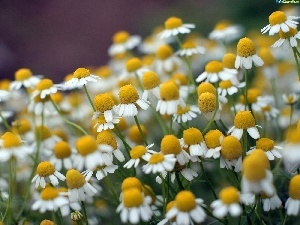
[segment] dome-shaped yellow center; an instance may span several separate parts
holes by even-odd
[[[28,120],[24,119],[19,119],[21,120],[17,120],[12,123],[13,127],[17,132],[17,133],[21,134],[25,134],[27,132],[31,130],[31,124]]]
[[[269,22],[271,26],[275,26],[273,25],[284,23],[287,19],[287,17],[284,12],[280,11],[276,11],[272,13],[269,17]]]
[[[68,170],[66,174],[66,182],[69,189],[75,189],[83,187],[85,183],[86,183],[85,178],[80,172],[74,169],[70,169],[72,170]]]
[[[215,148],[221,145],[220,142],[220,138],[224,136],[223,135],[222,132],[216,129],[217,130],[211,130],[205,134],[204,139],[206,144],[208,148]]]
[[[215,25],[214,30],[224,30],[225,28],[229,28],[228,27],[231,23],[230,22],[226,20],[223,20],[221,21]]]
[[[119,98],[121,103],[124,104],[128,104],[135,103],[139,98],[139,96],[137,90],[131,85],[124,85],[126,86],[122,86],[119,91]]]
[[[18,70],[15,73],[15,80],[18,81],[23,81],[31,77],[32,75],[32,73],[30,69],[26,68],[22,68]]]
[[[36,84],[36,88],[39,92],[40,91],[51,88],[53,85],[53,84],[52,80],[48,79],[42,79],[42,81],[41,79],[37,85]]]
[[[185,191],[181,191],[176,195],[175,200],[176,207],[177,207],[179,211],[184,212],[188,212],[192,210],[196,207],[197,204],[196,203],[194,194],[190,191],[184,190]]]
[[[164,155],[160,153],[158,153],[151,155],[151,156],[149,160],[149,164],[155,164],[160,163],[164,161]]]
[[[47,187],[42,190],[40,195],[41,199],[48,201],[46,200],[52,200],[59,196],[59,191],[53,187],[49,186]]]
[[[144,141],[143,137],[140,132],[137,125],[132,125],[129,129],[128,134],[127,134],[129,139],[134,142],[137,143],[142,143]],[[144,125],[140,125],[140,127],[144,136],[147,136],[147,131],[145,126]]]
[[[196,46],[196,44],[192,41],[188,41],[190,40],[186,41],[182,44],[182,48],[185,49],[195,48]]]
[[[223,70],[223,66],[221,62],[217,61],[213,60],[215,61],[210,61],[210,62],[206,64],[205,69],[206,72],[209,73],[217,73],[222,71]]]
[[[155,72],[152,71],[148,71],[144,73],[142,77],[142,83],[145,89],[145,90],[149,90],[159,86],[160,82],[160,78],[159,77]]]
[[[114,34],[112,40],[113,38],[113,43],[118,44],[126,42],[129,38],[130,36],[128,32],[126,31],[120,31]]]
[[[289,186],[289,194],[291,198],[295,199],[300,200],[300,176],[299,174],[294,176],[293,176],[290,181]]]
[[[129,59],[126,63],[126,68],[128,72],[133,72],[142,67],[142,63],[140,59],[136,57]]]
[[[246,129],[251,127],[255,127],[255,120],[251,112],[249,111],[241,111],[236,113],[234,120],[234,126],[239,129]]]
[[[227,53],[223,56],[222,60],[222,64],[224,68],[235,69],[235,65],[236,55],[232,53]]]
[[[19,137],[15,134],[10,132],[7,132],[5,133],[1,136],[2,142],[4,148],[11,148],[20,146],[22,143]]]
[[[76,144],[76,148],[79,154],[83,156],[85,156],[92,153],[96,151],[98,146],[97,145],[95,138],[89,135],[85,135],[77,139]]]
[[[171,82],[166,82],[161,85],[160,88],[160,95],[161,99],[165,101],[176,100],[179,98],[179,90],[177,86],[174,82],[170,81]]]
[[[221,82],[220,80],[219,87],[223,89],[227,89],[233,86],[231,81],[229,80],[222,80]]]
[[[300,130],[299,130],[295,128],[291,128],[291,130],[290,128],[287,136],[287,142],[289,143],[296,144],[300,143]]]
[[[44,103],[50,101],[50,96],[48,95],[44,96],[46,97],[42,99],[40,96],[41,95],[38,95],[33,98],[33,99],[35,103]]]
[[[112,75],[112,71],[109,66],[103,66],[99,67],[96,71],[96,73],[99,77],[103,78],[107,78],[111,76]]]
[[[238,203],[240,199],[240,197],[238,189],[232,186],[224,188],[220,191],[219,196],[220,200],[225,204],[230,205],[228,204]]]
[[[162,140],[161,143],[161,152],[165,155],[169,154],[173,154],[176,155],[180,153],[182,149],[179,141],[176,136],[172,135],[165,135]]]
[[[161,60],[164,60],[168,58],[173,55],[173,49],[168,45],[162,45],[157,49],[156,53],[156,57]]]
[[[117,141],[112,131],[110,130],[102,130],[102,131],[98,133],[97,137],[96,142],[98,145],[103,144],[109,145],[110,146],[114,149],[117,149],[118,147]]]
[[[177,17],[172,17],[168,18],[165,22],[165,28],[168,29],[174,29],[179,27],[183,25],[181,24],[183,24],[181,19]]]
[[[256,147],[257,149],[261,149],[265,151],[269,151],[274,149],[274,141],[268,138],[261,138],[257,140],[256,143]]]
[[[298,30],[294,28],[289,28],[289,31],[285,33],[281,30],[279,31],[279,35],[281,39],[287,39],[291,37],[294,37],[298,32]]]
[[[201,112],[206,113],[212,112],[217,109],[216,95],[212,94],[213,93],[206,92],[201,94],[198,99],[198,106]]]
[[[185,144],[189,145],[193,145],[201,143],[203,140],[203,136],[199,129],[195,128],[190,128],[183,131],[183,139]]]
[[[61,103],[63,99],[64,96],[63,95],[61,92],[58,92],[51,94],[51,97],[53,101],[57,104]]]
[[[240,39],[237,45],[237,55],[241,56],[242,57],[248,57],[256,54],[256,51],[255,46],[252,40],[246,37],[241,39]]]
[[[190,106],[188,105],[185,106],[185,108],[183,108],[179,105],[178,104],[177,112],[175,112],[179,115],[182,115],[190,111]]]
[[[216,89],[211,83],[207,82],[203,82],[198,86],[197,91],[198,96],[199,96],[203,93],[208,92],[213,94],[216,95]]]
[[[276,61],[274,57],[269,49],[270,48],[264,47],[263,47],[259,49],[259,54],[258,54],[264,62],[265,67],[266,66],[269,66],[274,65],[275,61]]]
[[[71,149],[68,143],[64,141],[59,141],[61,142],[57,142],[54,147],[54,153],[56,157],[56,158],[61,159],[68,158],[71,154]]]
[[[131,188],[129,189],[125,189],[127,190],[123,191],[123,203],[126,208],[138,207],[143,204],[144,198],[143,193],[137,188]]]
[[[115,104],[110,94],[106,93],[101,93],[103,94],[99,94],[94,97],[94,105],[96,109],[96,111],[104,113],[102,112],[104,112],[108,110],[111,110]]]
[[[175,83],[179,85],[187,85],[188,83],[188,79],[187,75],[180,73],[176,73],[172,75],[172,81],[173,79]]]
[[[84,78],[90,76],[90,71],[88,69],[84,68],[78,68],[78,70],[77,68],[73,74],[73,77],[76,78],[81,79],[79,78]]]
[[[46,220],[44,220],[39,224],[42,225],[56,225],[53,221],[45,219]],[[1,222],[0,225],[2,225]]]
[[[242,146],[239,140],[233,136],[227,136],[222,140],[221,147],[221,154],[224,159],[231,160],[239,158],[242,154]]]
[[[140,180],[138,178],[134,177],[127,177],[129,178],[125,178],[122,183],[121,188],[121,189],[123,192],[128,189],[135,188],[139,189],[141,192],[143,189],[142,184]]]
[[[130,150],[130,155],[131,159],[137,159],[142,157],[147,151],[147,149],[142,145],[138,145],[134,147]]]
[[[52,136],[51,132],[48,127],[40,125],[38,125],[35,130],[37,138],[38,137],[42,139],[40,140],[44,140],[50,138]]]
[[[39,163],[39,165],[37,167],[37,174],[41,177],[46,177],[51,175],[54,174],[55,170],[54,166],[53,165],[53,164],[48,161],[46,161]]]
[[[248,104],[252,104],[257,102],[257,99],[260,95],[261,97],[261,91],[259,89],[255,88],[252,88],[247,90],[247,102]],[[239,99],[241,103],[242,102],[244,104],[246,103],[245,100],[244,96],[242,94]]]

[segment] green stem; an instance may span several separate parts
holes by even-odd
[[[86,225],[89,225],[88,219],[86,211],[84,202],[82,200],[81,203],[81,208],[82,206],[84,216],[86,221]]]
[[[147,147],[148,145],[148,144],[145,136],[142,130],[139,122],[137,116],[134,116],[134,119],[140,133],[142,137],[144,142],[146,145]]]
[[[204,129],[202,133],[205,134],[207,132],[211,125],[214,121],[214,117],[215,118],[219,105],[218,107],[218,95],[216,95],[216,109],[215,109],[212,117]]]
[[[168,131],[167,127],[161,116],[155,109],[152,105],[151,103],[149,106],[151,108],[152,112],[156,119],[162,130],[164,135],[165,135],[169,132]]]
[[[248,73],[246,68],[245,71],[245,110],[247,110],[248,100],[247,98],[248,94],[248,80],[247,82],[248,78]]]
[[[207,182],[210,187],[212,192],[215,199],[217,199],[217,195],[212,184],[207,175],[204,169],[204,167],[202,161],[200,161],[200,166],[205,179],[206,179]]]
[[[220,118],[219,121],[221,125],[227,134],[228,129],[229,130],[225,124]]]
[[[292,47],[293,53],[297,68],[298,76],[298,77],[300,81],[300,67],[299,62],[297,56],[298,52],[296,47]]]
[[[111,182],[109,178],[110,177],[105,176],[107,177],[104,177],[104,180],[106,184],[110,190],[115,199],[117,203],[119,203],[119,199],[117,194],[114,188],[114,187]]]
[[[3,116],[1,112],[1,109],[0,111],[0,118],[1,118],[4,125],[6,129],[10,132],[11,132],[11,129],[7,121]]]
[[[185,189],[181,181],[179,176],[179,172],[177,171],[176,170],[175,175],[179,188],[181,189],[179,190],[185,190]]]
[[[90,103],[92,107],[94,112],[96,112],[95,105],[94,107],[93,101],[92,101],[87,89],[86,85],[83,85],[85,92]]]
[[[169,134],[172,134],[173,132],[173,116],[171,116],[170,121]]]

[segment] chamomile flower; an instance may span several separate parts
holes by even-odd
[[[269,17],[269,24],[263,28],[261,30],[262,33],[265,33],[269,31],[269,35],[273,35],[281,31],[284,32],[289,32],[291,28],[292,29],[295,29],[297,26],[298,22],[293,20],[300,18],[299,17],[293,16],[286,16],[284,12],[280,11],[274,11]]]
[[[144,110],[148,109],[150,102],[140,98],[138,93],[136,89],[131,85],[124,85],[126,86],[122,86],[119,90],[119,95],[120,103],[119,105],[115,105],[113,109],[119,116],[126,117],[136,116],[139,113],[135,104],[139,106]]]
[[[53,150],[53,155],[50,157],[49,161],[53,164],[56,169],[60,171],[62,168],[63,166],[65,169],[69,169],[73,168],[73,163],[72,150],[68,143],[64,141],[60,141],[56,143]]]
[[[271,211],[269,210],[274,210],[281,207],[282,206],[282,202],[279,197],[276,193],[270,196],[266,195],[262,193],[261,195],[261,199],[263,206],[263,210],[267,212]]]
[[[31,143],[34,141],[35,137],[34,138],[34,133],[32,132],[32,128],[31,124],[28,120],[24,119],[19,119],[12,122],[12,129],[13,133],[17,134],[25,140],[26,142]]]
[[[109,174],[107,173],[113,173],[118,169],[118,165],[111,164],[109,165],[99,166],[95,168],[96,172],[96,178],[99,180],[101,180]]]
[[[218,200],[214,200],[211,204],[211,206],[213,210],[212,214],[218,218],[223,218],[229,213],[232,217],[236,217],[240,216],[242,212],[242,208],[240,204],[240,195],[238,189],[232,186],[231,186],[224,188],[220,191]]]
[[[93,196],[98,192],[96,188],[95,188],[88,182],[92,175],[92,171],[85,176],[78,171],[74,169],[72,169],[67,171],[66,176],[66,182],[68,187],[68,191],[67,194],[71,203],[76,202],[85,201],[88,197],[92,197]]]
[[[57,89],[56,85],[54,85],[52,80],[48,79],[41,79],[37,84],[35,87],[35,89],[32,93],[31,95],[32,97],[30,98],[34,98],[38,96],[42,99],[46,98],[46,96],[50,96],[52,94],[56,93],[58,89]]]
[[[224,81],[220,81],[219,86],[217,90],[218,90],[218,94],[225,97],[225,96],[230,95],[230,96],[238,92],[239,89],[245,87],[245,84],[247,83],[243,82],[239,83],[239,82],[235,84],[230,80],[222,80]]]
[[[202,199],[200,198],[196,198],[194,194],[190,191],[184,190],[182,191],[181,191],[176,195],[174,204],[165,215],[166,219],[171,220],[175,220],[177,224],[184,225],[189,225],[194,222],[196,223],[200,223],[206,220],[206,215],[202,207],[206,207],[205,206]]]
[[[59,190],[51,186],[48,186],[42,190],[38,199],[32,204],[31,209],[34,210],[39,210],[40,213],[44,213],[47,211],[52,211],[54,212],[58,210],[58,209],[62,210],[62,215],[66,215],[62,209],[64,209],[63,205],[64,206],[69,204],[69,203],[68,199],[63,196],[61,196]]]
[[[153,150],[150,149],[155,145],[153,144],[151,144],[145,147],[142,145],[138,145],[134,147],[130,150],[130,156],[131,158],[123,167],[128,169],[133,167],[137,168],[142,159],[146,161],[147,157],[150,153],[151,151],[153,154]]]
[[[246,37],[241,39],[240,39],[237,45],[237,55],[235,63],[235,67],[236,69],[240,68],[251,69],[252,67],[252,63],[256,66],[258,67],[263,65],[264,63],[260,57],[256,54],[256,51],[255,46],[252,40]]]
[[[114,56],[120,54],[126,53],[126,51],[131,50],[136,47],[141,43],[141,37],[137,35],[131,35],[126,31],[118,31],[118,32],[114,34],[112,38],[113,44],[109,47],[108,52],[108,53],[110,56]]]
[[[110,129],[110,130],[114,129],[115,125],[119,123],[120,121],[121,120],[117,117],[112,117],[114,118],[110,121],[109,122],[107,121],[106,120],[104,115],[98,115],[98,116],[94,118],[95,123],[94,127],[94,129],[95,127],[97,132],[101,132],[101,131]]]
[[[289,183],[289,196],[290,196],[287,200],[285,204],[285,208],[287,211],[287,215],[291,215],[296,216],[299,214],[300,208],[300,191],[299,193],[300,187],[300,175],[296,175],[292,177]]]
[[[31,99],[28,105],[28,111],[36,115],[42,115],[42,113],[45,115],[50,115],[56,113],[57,113],[54,107],[52,102],[51,101],[50,96],[46,96],[46,97],[42,99],[39,95],[38,95]]]
[[[290,48],[291,47],[296,47],[297,45],[297,39],[300,39],[300,32],[296,29],[290,28],[290,30],[289,31],[285,33],[281,31],[279,33],[280,39],[278,40],[270,47],[275,48],[282,46],[282,48],[286,50]]]
[[[116,210],[117,213],[120,213],[121,221],[124,223],[138,224],[141,221],[146,222],[150,220],[152,216],[153,212],[150,206],[152,200],[150,196],[145,196],[141,190],[135,187],[132,187],[122,191],[122,200]]]
[[[198,107],[194,105],[186,105],[184,108],[179,105],[178,106],[177,111],[173,116],[173,121],[176,121],[178,123],[182,123],[180,122],[186,123],[187,121],[191,121],[192,119],[197,117],[198,116],[196,115],[201,113]]]
[[[95,95],[94,100],[94,106],[96,110],[96,112],[94,112],[92,120],[93,119],[94,119],[100,115],[102,115],[103,113],[106,122],[112,122],[114,118],[113,115],[113,108],[115,104],[113,99],[111,95],[108,93],[101,93],[103,94],[99,94]]]
[[[254,139],[256,139],[260,138],[260,135],[257,128],[255,127],[258,125],[255,125],[255,120],[251,112],[249,111],[241,111],[236,113],[234,120],[234,126],[233,126],[228,130],[228,134],[230,134],[240,140],[243,134],[243,130],[247,130],[248,134]]]
[[[295,173],[299,167],[300,165],[299,149],[300,145],[300,130],[296,128],[291,128],[288,133],[287,140],[287,144],[283,152],[283,157],[284,167],[287,172],[291,174]]]
[[[300,96],[298,94],[292,93],[290,94],[283,94],[282,96],[284,103],[288,105],[292,105],[296,103],[298,100]]]
[[[218,61],[214,60],[209,62],[208,62],[205,67],[205,71],[196,78],[196,82],[200,82],[204,81],[212,83],[215,83],[219,81],[220,80],[228,80],[237,75],[237,70],[233,69],[224,68],[222,63]]]
[[[174,156],[174,154],[165,154],[167,155],[160,153],[152,153],[154,154],[146,155],[145,157],[145,161],[147,161],[147,164],[143,166],[143,172],[147,174],[152,173],[160,173],[164,171],[171,171],[173,170],[175,165],[176,159]]]
[[[256,141],[256,146],[251,148],[251,150],[246,153],[248,154],[252,154],[250,153],[256,149],[262,149],[266,154],[269,160],[273,160],[276,158],[280,158],[282,157],[282,153],[280,152],[284,149],[280,146],[276,146],[274,145],[274,141],[268,138],[261,138],[257,140]]]
[[[121,73],[119,79],[122,80],[128,80],[133,77],[135,77],[139,79],[141,79],[142,75],[147,71],[149,71],[150,70],[145,67],[143,67],[142,61],[138,58],[137,57],[133,57],[133,58],[128,59],[125,65],[125,70],[122,72]]]
[[[205,155],[205,157],[209,158],[214,157],[212,158],[216,159],[220,157],[221,145],[221,141],[223,140],[224,136],[221,131],[217,130],[211,130],[205,134],[204,139],[208,150],[207,151]]]
[[[259,55],[262,59],[264,62],[264,64],[262,68],[263,74],[267,79],[273,79],[277,77],[277,73],[278,73],[277,69],[276,60],[271,51],[269,47],[261,47],[259,50]]]
[[[70,86],[72,87],[74,86],[79,87],[79,86],[81,87],[89,82],[97,82],[101,79],[99,76],[91,74],[89,70],[85,68],[79,68],[74,71],[72,79],[66,81],[64,85]]]
[[[191,29],[195,28],[195,25],[193,24],[185,24],[183,23],[181,18],[175,17],[169,17],[165,22],[165,29],[159,34],[160,36],[160,38],[168,38],[172,36],[176,36],[179,34],[186,34],[191,32]]]
[[[237,25],[225,20],[221,21],[215,25],[214,30],[209,33],[209,39],[215,40],[227,43],[232,41],[235,40],[241,36],[243,30],[242,30],[241,26]]]
[[[182,56],[188,56],[188,57],[199,54],[204,54],[206,50],[205,49],[204,47],[197,45],[192,41],[187,41],[183,43],[180,50],[179,50],[174,54]]]
[[[141,79],[142,84],[144,88],[144,91],[141,98],[147,101],[149,97],[153,96],[157,99],[159,99],[160,93],[159,95],[160,90],[159,86],[161,82],[159,77],[155,72],[151,71],[148,71],[144,73]]]
[[[128,131],[127,136],[130,142],[133,142],[135,144],[140,144],[144,142],[144,139],[137,125],[135,124],[130,127]],[[140,127],[142,132],[147,139],[147,135],[148,133],[146,127],[142,124],[140,124]]]
[[[198,106],[200,110],[201,113],[205,116],[207,120],[211,120],[212,118],[215,120],[219,120],[220,118],[220,114],[221,106],[217,100],[217,99],[216,95],[209,92],[205,92],[200,95],[198,99]]]
[[[172,115],[177,112],[177,109],[179,105],[184,108],[185,106],[185,104],[183,100],[180,96],[179,94],[179,90],[177,86],[174,82],[170,81],[171,82],[166,82],[160,85],[160,97],[156,107],[156,111],[159,111],[160,114],[165,115],[163,114]]]
[[[193,128],[189,128],[183,131],[183,138],[181,139],[180,140],[182,148],[187,149],[188,147],[188,151],[191,157],[196,156],[202,156],[202,157],[206,154],[207,148],[202,134],[200,130],[196,128],[192,127]]]
[[[271,105],[272,104],[267,104],[266,106],[262,108],[262,111],[267,120],[269,120],[277,118],[279,114],[279,110]]]
[[[18,90],[23,86],[26,88],[34,88],[39,82],[42,76],[37,75],[33,75],[30,69],[26,68],[21,68],[15,72],[15,80],[10,83],[10,90]]]
[[[59,184],[59,180],[63,181],[67,178],[64,175],[57,171],[53,165],[53,164],[48,161],[46,161],[39,163],[39,165],[37,167],[37,173],[33,178],[31,182],[34,183],[35,183],[35,187],[42,186],[40,187],[45,188],[46,186],[46,182],[50,182],[51,184],[55,186]]]

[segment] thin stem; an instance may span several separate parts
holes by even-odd
[[[94,112],[96,112],[95,105],[94,107],[93,101],[92,101],[87,89],[86,85],[83,85],[85,92],[90,103],[92,107]]]
[[[0,118],[1,118],[4,125],[7,130],[11,132],[11,129],[7,121],[4,117],[1,112],[1,109],[0,112]]]
[[[175,175],[179,188],[181,189],[179,190],[185,190],[185,189],[181,181],[179,176],[179,172],[177,171],[176,170]]]
[[[248,94],[248,80],[247,82],[248,78],[248,73],[246,68],[245,71],[245,110],[247,110],[248,100],[247,98]]]
[[[211,190],[215,199],[217,199],[217,195],[212,184],[207,175],[204,169],[202,161],[200,161],[200,166],[205,179],[206,179],[207,182],[210,187]]]
[[[86,225],[89,225],[88,219],[86,211],[84,202],[82,200],[81,202],[81,206],[83,210],[84,216],[86,221]]]
[[[111,182],[109,178],[110,177],[105,176],[107,177],[104,177],[104,180],[106,184],[110,190],[116,201],[119,203],[119,199],[115,190],[114,191],[114,187]]]
[[[214,121],[214,119],[216,115],[218,108],[218,95],[216,95],[216,109],[215,109],[212,117],[204,129],[202,133],[205,134],[210,127],[211,125]]]
[[[13,190],[15,186],[15,158],[12,156],[9,161],[9,195],[6,209],[5,213],[3,217],[3,220],[4,222],[6,218],[7,220],[7,224],[13,224],[13,208],[12,204],[13,200]]]
[[[172,134],[173,132],[173,116],[171,116],[170,121],[169,134]]]
[[[298,75],[299,81],[300,79],[300,67],[297,55],[298,53],[297,48],[296,47],[292,47],[293,52],[295,61],[296,63]]]
[[[139,122],[137,116],[134,116],[134,119],[140,133],[142,137],[144,142],[146,145],[147,147],[148,145],[148,144],[145,136],[142,130]]]

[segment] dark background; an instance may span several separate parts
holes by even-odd
[[[56,82],[60,82],[64,76],[79,67],[90,66],[98,66],[106,64],[108,60],[107,50],[111,42],[112,35],[119,30],[126,30],[133,34],[138,34],[144,37],[150,34],[155,26],[162,25],[167,18],[171,16],[181,17],[184,23],[196,23],[196,31],[206,36],[213,28],[216,23],[223,19],[228,19],[235,23],[243,25],[246,29],[255,28],[259,29],[268,24],[268,15],[281,6],[274,0],[255,1],[233,0],[126,0],[7,0],[0,0],[0,78],[8,78],[13,79],[15,71],[22,67],[28,67],[36,74],[41,74],[47,77],[51,77]]]

